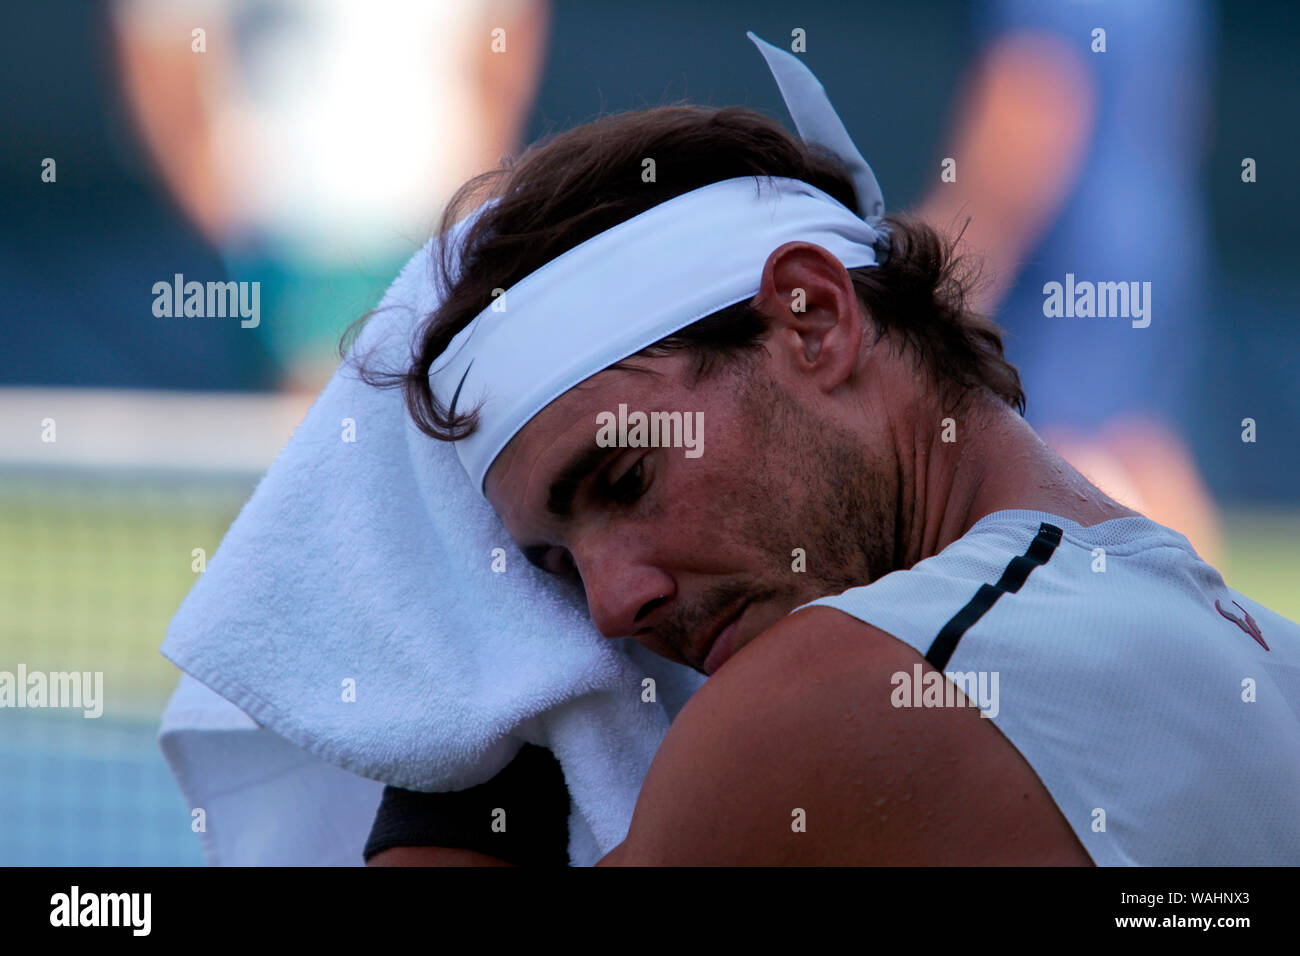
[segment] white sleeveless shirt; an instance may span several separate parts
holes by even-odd
[[[872,583],[806,604],[834,607],[907,643],[963,688],[1033,768],[1093,861],[1101,865],[1300,865],[1300,626],[1227,587],[1219,573],[1198,557],[1185,537],[1143,517],[1124,517],[1088,527],[1046,512],[1011,510],[987,515],[941,553]],[[921,694],[899,678],[897,706],[923,705]],[[982,699],[970,678],[984,675]]]

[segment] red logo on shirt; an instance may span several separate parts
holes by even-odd
[[[1215,607],[1223,617],[1233,622],[1260,644],[1266,651],[1270,650],[1264,640],[1257,624],[1250,614],[1236,602],[1231,602],[1240,609],[1244,615],[1244,621],[1239,617],[1225,610],[1216,599]]]

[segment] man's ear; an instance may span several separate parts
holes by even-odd
[[[771,345],[778,353],[777,360],[788,362],[792,371],[812,377],[820,388],[829,392],[851,377],[858,364],[864,328],[863,314],[847,270],[835,256],[821,246],[804,241],[792,241],[784,244],[772,252],[765,263],[759,292],[753,304],[768,318],[772,328]]]

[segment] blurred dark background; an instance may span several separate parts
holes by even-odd
[[[274,389],[282,382],[286,358],[236,324],[155,319],[147,310],[151,283],[174,275],[223,278],[224,258],[197,230],[162,184],[124,105],[107,5],[72,0],[8,7],[0,69],[5,104],[0,274],[4,284],[5,384],[217,390]],[[908,4],[826,2],[798,9],[773,2],[631,5],[563,0],[553,5],[541,82],[524,128],[525,141],[608,112],[685,98],[714,105],[748,105],[790,122],[774,85],[743,31],[787,45],[792,22],[808,31],[808,58],[883,185],[891,210],[917,205],[935,180],[946,133],[977,49],[984,14],[958,0],[917,0]],[[1290,166],[1298,145],[1297,8],[1284,1],[1209,5],[1207,138],[1199,179],[1208,216],[1212,275],[1203,374],[1180,423],[1217,499],[1295,501],[1300,492],[1300,422],[1294,269],[1300,247],[1300,196]],[[1257,419],[1262,437],[1246,469],[1225,449],[1240,446],[1239,419],[1249,413]],[[1241,183],[1241,157],[1258,160],[1259,182]],[[57,185],[40,181],[41,159],[57,158]],[[1071,4],[1088,10],[1103,20],[1103,5]],[[330,333],[340,332],[350,314],[337,315]]]

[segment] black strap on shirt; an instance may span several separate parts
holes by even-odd
[[[425,793],[386,786],[364,853],[365,861],[384,850],[401,846],[438,847],[472,850],[521,866],[567,866],[570,799],[559,763],[548,749],[526,743],[508,767],[486,783],[457,792]],[[501,816],[497,811],[504,810],[504,833],[493,829],[493,821]]]
[[[947,664],[964,633],[980,619],[1004,593],[1016,593],[1035,568],[1046,563],[1059,545],[1063,532],[1059,527],[1043,522],[1025,554],[1013,558],[1007,566],[998,582],[994,585],[984,584],[970,601],[947,622],[936,637],[925,656],[926,661],[941,672]]]

